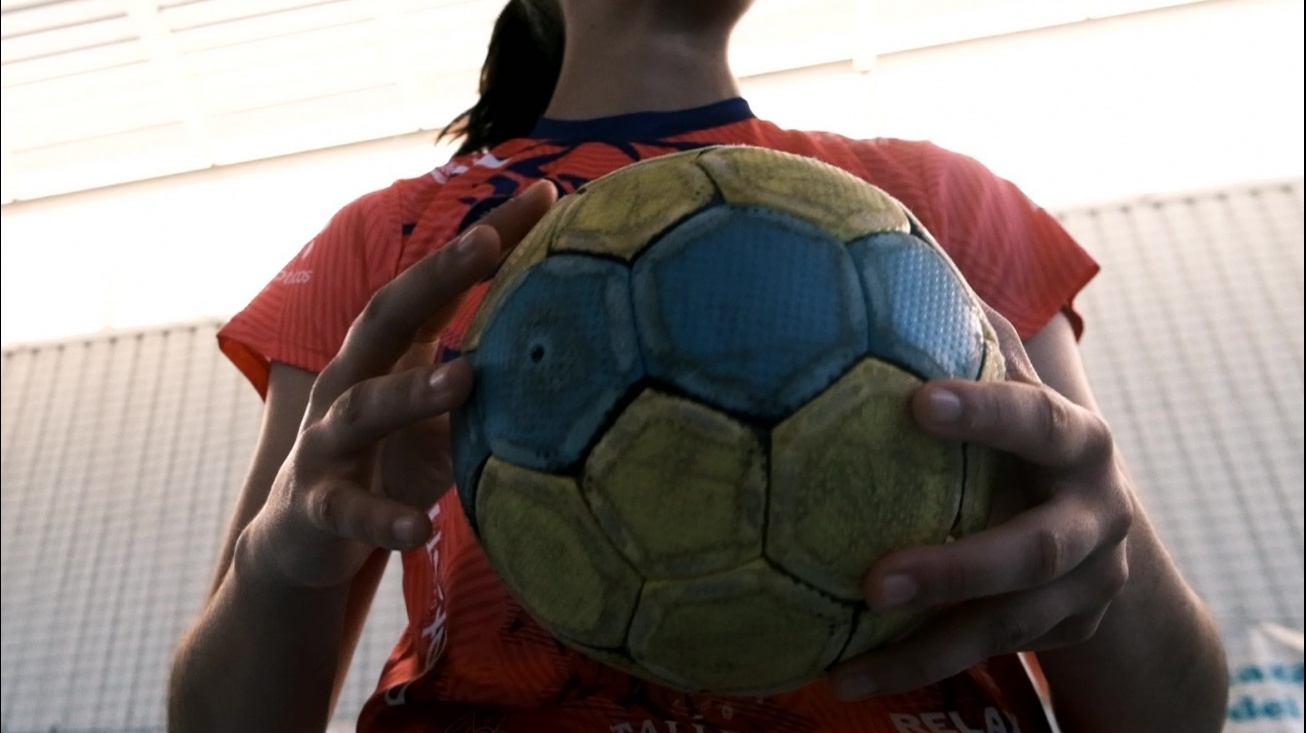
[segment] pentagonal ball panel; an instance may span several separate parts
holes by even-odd
[[[475,356],[476,382],[474,399],[479,401],[486,439],[493,454],[516,464],[543,471],[559,471],[578,462],[622,395],[642,376],[628,290],[628,269],[620,263],[578,255],[554,255],[529,270],[492,316]]]
[[[665,230],[687,216],[709,204],[715,197],[715,189],[705,173],[694,164],[697,151],[641,161],[609,174],[583,187],[575,194],[576,204],[566,227],[551,245],[554,252],[583,252],[614,256],[630,262]]]
[[[827,390],[774,429],[772,437],[771,489],[766,547],[767,556],[794,575],[841,599],[861,599],[860,581],[873,562],[890,551],[910,545],[943,543],[958,513],[964,469],[960,445],[930,437],[916,426],[909,412],[909,400],[921,381],[900,369],[875,359],[864,360]]]
[[[902,205],[883,192],[843,170],[816,160],[778,151],[747,147],[721,147],[704,152],[697,160],[717,185],[727,203],[760,206],[788,213],[822,227],[840,241],[845,242],[877,232],[908,231],[909,221]]]
[[[529,470],[492,458],[486,464],[477,487],[476,512],[480,520],[480,541],[501,578],[535,619],[556,634],[593,647],[621,647],[643,580],[621,557],[594,522],[573,479]]]
[[[816,678],[837,656],[849,636],[853,610],[771,569],[764,561],[757,561],[724,573],[688,581],[651,581],[646,584],[629,631],[629,650],[638,663],[679,687],[728,694],[764,694],[797,686]]]
[[[875,235],[855,242],[848,247],[862,281],[873,322],[869,353],[897,364],[926,379],[950,377],[974,379],[978,378],[984,353],[984,316],[974,295],[946,256],[934,246],[910,234],[889,233]]]
[[[820,391],[863,354],[866,346],[866,316],[863,296],[844,246],[817,227],[786,214],[761,209],[717,206],[700,213],[673,229],[635,263],[633,286],[636,316],[649,374],[709,403],[753,417],[778,419]]]
[[[627,407],[601,438],[586,461],[582,488],[598,521],[608,535],[646,578],[690,578],[722,570],[760,556],[762,547],[761,527],[765,511],[766,485],[763,448],[755,435],[740,423],[695,402],[648,390]]]

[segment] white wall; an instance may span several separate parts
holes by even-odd
[[[880,56],[868,74],[857,74],[849,64],[751,79],[749,94],[757,111],[794,126],[825,128],[860,137],[877,135],[927,139],[978,158],[1047,206],[1073,205],[1145,193],[1184,190],[1303,175],[1303,3],[1291,0],[1221,0]]]
[[[448,157],[432,145],[432,133],[304,154],[6,206],[2,210],[0,254],[0,336],[5,344],[94,331],[229,315],[242,307],[325,222],[343,203],[401,177],[420,174]]]
[[[1303,4],[1294,0],[1215,0],[1197,4],[880,56],[869,73],[856,73],[851,62],[749,78],[743,86],[758,113],[791,127],[823,128],[861,137],[880,135],[928,139],[975,156],[1049,206],[1303,175]],[[227,315],[240,308],[342,203],[397,178],[422,173],[448,156],[421,134],[12,205],[0,208],[0,339],[5,343],[51,338],[98,330]]]

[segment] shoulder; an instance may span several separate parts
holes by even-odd
[[[1004,187],[1014,190],[1010,183],[1002,180],[973,157],[941,146],[930,141],[887,137],[852,139],[828,133],[813,133],[814,138],[821,141],[826,148],[838,151],[848,159],[848,164],[857,166],[868,181],[889,191],[911,206],[936,205],[959,199],[966,199]],[[956,183],[966,183],[962,190],[957,188]]]
[[[816,131],[789,131],[790,146],[840,167],[889,193],[919,217],[929,230],[948,229],[964,221],[1009,217],[1021,219],[1038,209],[1017,186],[999,176],[975,158],[928,141],[886,137],[855,139],[833,133]]]
[[[386,187],[365,193],[345,207],[357,216],[364,218],[393,217],[403,218],[415,211],[420,211],[444,186],[448,179],[443,172],[457,164],[459,159],[455,158],[449,162],[434,169],[415,176],[397,179]]]
[[[766,146],[820,158],[833,164],[859,166],[871,162],[881,163],[888,162],[909,166],[919,165],[929,162],[944,163],[954,160],[971,160],[964,156],[927,141],[888,137],[856,138],[828,131],[785,128],[765,120],[755,120],[754,133]]]
[[[366,192],[341,207],[316,236],[306,245],[305,250],[328,249],[351,251],[359,255],[378,248],[386,249],[395,246],[416,222],[445,186],[447,179],[440,173],[456,163],[458,158],[448,163],[418,175],[397,179],[385,187]]]
[[[888,192],[913,210],[927,208],[938,199],[947,182],[957,178],[973,178],[979,173],[998,180],[975,159],[925,140],[915,140],[891,137],[855,138],[827,131],[786,129],[765,121],[757,121],[756,134],[759,143],[765,146],[815,158],[843,169]]]

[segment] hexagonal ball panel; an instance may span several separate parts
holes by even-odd
[[[738,565],[761,555],[766,486],[763,449],[755,435],[734,420],[694,402],[647,390],[625,409],[592,450],[586,462],[582,489],[601,527],[645,578],[658,579],[696,577]]]
[[[480,336],[492,315],[505,297],[515,289],[519,281],[530,268],[547,256],[550,245],[559,229],[565,226],[576,203],[576,197],[572,195],[561,198],[513,250],[499,269],[480,303],[461,344],[461,349],[464,353],[473,351],[479,346]],[[474,291],[468,299],[475,297]]]
[[[821,227],[844,243],[876,232],[909,231],[909,221],[902,205],[885,193],[843,170],[813,159],[778,151],[747,147],[721,147],[705,151],[697,161],[713,180],[728,203],[760,206],[791,214]]]
[[[869,353],[897,364],[926,379],[949,377],[974,379],[979,376],[984,352],[984,317],[977,299],[945,254],[935,246],[910,234],[889,233],[875,235],[852,243],[848,248],[861,278],[873,322]]]
[[[910,397],[921,381],[894,366],[869,358],[773,430],[766,553],[778,565],[836,597],[849,600],[861,599],[860,580],[876,559],[901,546],[944,542],[955,521],[960,503],[964,468],[960,446],[928,436],[916,426],[909,412]]]
[[[850,633],[853,610],[771,569],[764,561],[756,561],[740,568],[691,581],[649,581],[645,587],[629,631],[628,648],[637,662],[660,677],[683,689],[710,690],[719,694],[761,695],[791,689],[815,679],[838,655]]]
[[[649,374],[710,404],[753,417],[778,420],[824,388],[865,352],[867,333],[864,299],[845,247],[817,227],[781,212],[719,205],[694,216],[666,234],[635,263],[633,281],[635,316]]]
[[[628,269],[620,263],[587,256],[553,255],[528,270],[493,314],[472,361],[477,379],[473,400],[480,402],[485,436],[492,452],[505,460],[540,471],[558,471],[578,463],[622,395],[642,376],[628,292]]]
[[[577,202],[566,227],[560,231],[551,246],[554,252],[584,252],[615,256],[630,262],[664,231],[682,219],[712,202],[717,192],[706,174],[693,163],[699,151],[691,151],[642,161],[613,172],[582,187],[574,196]]]
[[[624,560],[595,523],[573,479],[529,470],[492,458],[487,462],[477,487],[476,513],[480,520],[480,541],[496,570],[519,601],[542,625],[558,634],[593,647],[621,647],[643,580]]]

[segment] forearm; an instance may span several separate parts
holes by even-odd
[[[1199,601],[1182,580],[1140,507],[1127,541],[1130,578],[1122,593],[1114,600],[1093,638],[1082,644],[1038,655],[1052,690],[1054,705],[1064,733],[1184,731],[1198,733],[1219,731],[1223,728],[1228,691],[1227,668],[1223,648],[1214,624]]]
[[[176,654],[169,693],[169,729],[175,731],[230,731],[319,730],[325,727],[341,660],[351,588],[347,585],[328,589],[288,588],[255,559],[247,532],[237,543],[232,565],[200,618],[183,639]]]

